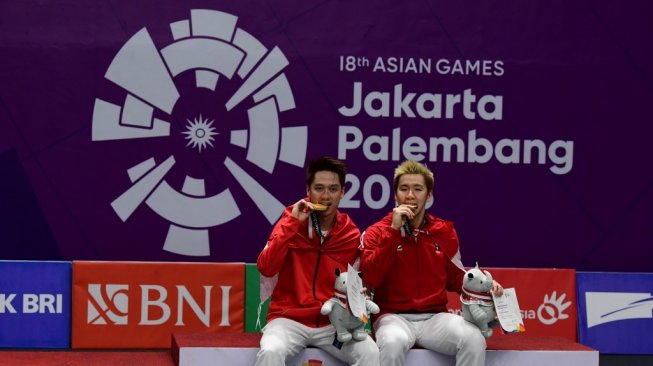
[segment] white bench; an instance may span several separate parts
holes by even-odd
[[[560,337],[540,337],[521,334],[513,336],[490,338],[488,344],[486,366],[551,366],[599,366],[599,351]],[[261,335],[257,333],[186,333],[172,335],[172,354],[176,366],[205,366],[218,364],[231,365],[254,365]],[[455,358],[424,349],[413,349],[408,352],[406,364],[410,366],[455,366]],[[286,364],[293,366],[317,366],[321,365],[338,366],[347,366],[322,350],[315,348],[308,348]]]

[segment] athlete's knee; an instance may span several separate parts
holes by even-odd
[[[377,337],[377,342],[380,352],[381,365],[403,365],[404,363],[406,353],[410,348],[410,343],[407,337],[400,332],[388,332],[382,337]]]
[[[260,345],[260,348],[257,354],[257,365],[276,364],[284,364],[288,352],[288,348],[281,340],[276,338],[270,337],[270,338],[263,340]]]
[[[408,350],[410,346],[410,341],[407,336],[402,332],[386,331],[381,334],[377,334],[377,343],[380,349],[395,353],[400,351],[404,352]]]

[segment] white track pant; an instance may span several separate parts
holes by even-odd
[[[380,350],[380,365],[385,366],[404,366],[407,351],[416,345],[445,354],[456,356],[456,366],[483,366],[485,362],[485,356],[486,342],[479,329],[459,316],[451,313],[443,312],[434,315],[427,320],[415,321],[410,321],[401,316],[394,314],[387,314],[378,319],[374,324],[376,340]]]
[[[364,341],[350,341],[346,343],[339,349],[332,345],[335,335],[335,328],[331,325],[319,328],[312,328],[289,319],[277,318],[269,322],[263,329],[263,335],[260,342],[260,349],[257,355],[256,366],[281,366],[308,346],[318,347],[340,360],[351,365],[364,366],[379,366],[379,351],[377,345],[369,336]]]

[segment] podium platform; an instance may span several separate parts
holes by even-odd
[[[523,334],[513,336],[490,338],[488,344],[486,366],[552,366],[599,366],[599,351],[563,338],[555,337],[530,336]],[[235,365],[254,365],[261,335],[257,333],[224,333],[218,334],[196,333],[181,333],[172,335],[172,355],[176,366],[205,366],[218,364]],[[347,366],[344,363],[334,358],[327,353],[317,348],[308,348],[286,364],[292,366]],[[455,366],[455,358],[424,349],[411,349],[407,356],[407,366]]]

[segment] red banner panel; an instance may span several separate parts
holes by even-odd
[[[490,272],[494,280],[498,281],[504,288],[515,288],[518,301],[527,335],[533,335],[558,336],[577,341],[577,306],[575,284],[575,269],[532,269],[510,268],[481,268]],[[449,312],[461,313],[461,304],[458,293],[449,293]],[[493,337],[510,336],[519,336],[519,334],[504,334],[497,328],[494,332]]]
[[[73,301],[72,348],[170,348],[171,334],[175,332],[242,332],[244,328],[244,263],[215,264],[207,263],[119,262],[97,262],[75,261],[73,265]]]

